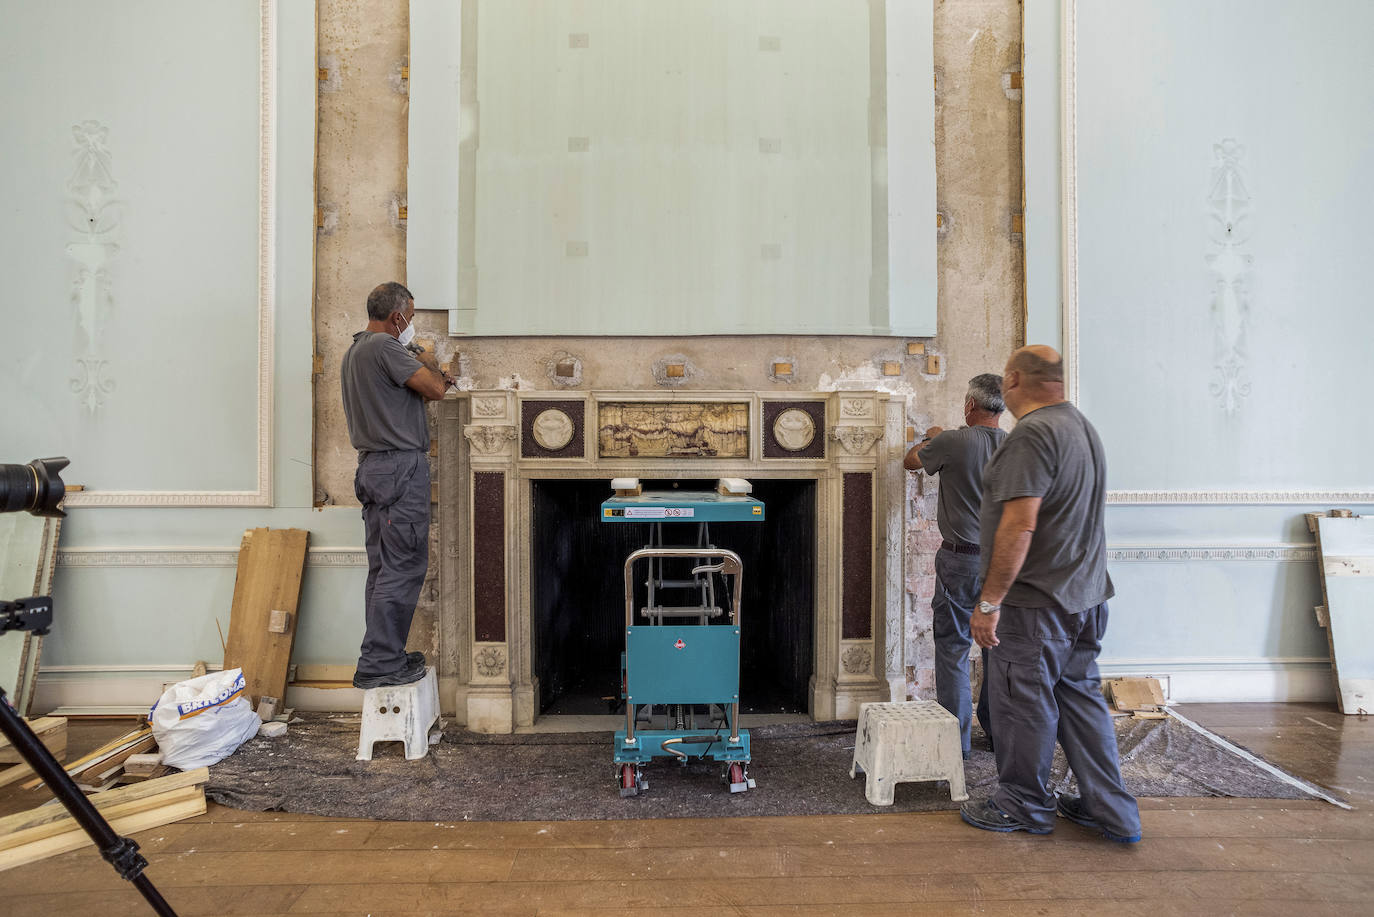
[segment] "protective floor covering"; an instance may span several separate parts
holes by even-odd
[[[451,725],[424,760],[405,761],[400,743],[377,744],[372,762],[355,761],[360,722],[356,715],[303,714],[284,738],[254,738],[211,770],[206,796],[229,807],[345,817],[421,821],[496,820],[555,820],[841,814],[954,810],[945,782],[898,784],[893,807],[871,807],[864,797],[864,777],[848,778],[855,740],[854,721],[757,727],[751,730],[754,760],[749,770],[758,787],[745,793],[729,794],[719,763],[656,761],[644,769],[649,788],[642,797],[620,798],[609,733],[540,734],[504,736],[474,735]],[[1229,796],[1265,798],[1310,798],[1175,721],[1123,719],[1116,720],[1125,785],[1138,796]],[[965,765],[969,792],[975,799],[988,794],[995,784],[995,764],[975,726],[973,756]],[[1057,749],[1053,787],[1074,792],[1074,781]]]

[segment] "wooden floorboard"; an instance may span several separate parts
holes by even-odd
[[[971,830],[952,811],[922,814],[588,822],[403,823],[239,811],[212,804],[205,815],[136,835],[151,864],[147,874],[183,916],[333,914],[632,915],[1023,914],[1320,914],[1366,913],[1374,896],[1374,729],[1317,705],[1190,705],[1183,714],[1310,781],[1345,786],[1352,812],[1315,800],[1177,798],[1140,800],[1146,841],[1136,846],[1114,845],[1062,819],[1051,836],[997,835]],[[89,847],[0,874],[0,915],[39,915],[152,913]],[[129,729],[126,721],[101,730],[77,725],[73,755]],[[41,803],[45,795],[1,792],[0,813]]]

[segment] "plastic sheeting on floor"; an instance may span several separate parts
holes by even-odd
[[[405,761],[400,744],[378,744],[372,762],[355,761],[360,719],[356,715],[303,714],[282,739],[255,738],[212,769],[206,797],[230,807],[344,817],[420,821],[501,820],[597,820],[602,819],[842,814],[955,810],[945,782],[898,784],[893,807],[871,807],[864,798],[864,777],[848,778],[855,737],[854,721],[757,727],[751,730],[756,789],[730,795],[718,763],[659,761],[645,767],[648,793],[627,799],[620,798],[610,733],[537,734],[504,736],[476,735],[451,725],[424,760]],[[1226,796],[1262,798],[1311,798],[1175,721],[1116,719],[1124,780],[1136,796]],[[967,787],[974,799],[988,794],[995,784],[995,763],[975,725],[973,756],[966,764]],[[1072,776],[1057,749],[1053,785],[1056,790],[1074,792]]]

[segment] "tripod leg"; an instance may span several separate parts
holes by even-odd
[[[158,915],[176,917],[175,913],[143,873],[148,861],[138,852],[138,843],[117,834],[95,807],[91,804],[62,767],[10,705],[4,691],[0,687],[0,729],[23,759],[45,783],[77,822],[93,840],[102,857],[114,867],[121,877],[132,882]]]

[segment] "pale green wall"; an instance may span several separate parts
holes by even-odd
[[[251,490],[255,489],[258,249],[259,4],[250,0],[111,4],[97,0],[48,5],[4,0],[0,50],[7,85],[0,102],[9,137],[6,155],[23,157],[25,168],[5,170],[6,208],[0,239],[15,296],[6,296],[6,323],[23,347],[0,371],[6,462],[64,453],[73,459],[64,479],[100,490]],[[234,579],[234,556],[245,528],[263,526],[308,528],[313,548],[362,548],[357,508],[312,509],[312,295],[316,77],[314,3],[293,1],[276,4],[275,275],[272,327],[271,507],[73,507],[61,533],[64,558],[54,580],[57,621],[43,648],[44,681],[91,677],[86,669],[172,681],[170,668],[223,658],[216,618],[227,631]],[[97,411],[89,411],[69,388],[74,352],[84,345],[69,298],[74,268],[64,249],[72,234],[64,212],[73,165],[71,124],[88,118],[108,124],[112,172],[125,210],[110,271],[113,301],[98,346],[117,384]],[[315,551],[305,574],[294,662],[351,663],[362,635],[361,593],[365,565],[325,566],[338,556]],[[186,564],[182,552],[209,553],[208,565]]]
[[[1063,240],[1061,115],[1058,65],[1067,10],[1076,9],[1076,107],[1077,401],[1102,434],[1108,452],[1111,488],[1119,493],[1107,516],[1118,593],[1103,661],[1172,660],[1178,667],[1207,664],[1220,673],[1268,661],[1276,670],[1326,658],[1325,637],[1311,611],[1322,600],[1302,512],[1374,502],[1374,473],[1367,459],[1374,433],[1354,418],[1365,386],[1363,359],[1374,329],[1362,278],[1354,267],[1374,243],[1374,233],[1355,201],[1374,200],[1374,98],[1363,39],[1374,26],[1374,6],[1354,0],[1312,6],[1290,0],[1160,0],[1147,4],[1033,2],[1026,3],[1027,120],[1026,125],[1028,295],[1032,340],[1071,345],[1071,323],[1061,317]],[[1229,139],[1243,145],[1231,196],[1232,235],[1211,218],[1227,213],[1216,148]],[[1211,386],[1228,357],[1240,366],[1248,387],[1230,402]],[[1214,308],[1215,283],[1222,276],[1245,281],[1239,298]],[[1217,559],[1227,549],[1279,552],[1256,559]],[[1122,559],[1135,546],[1153,552],[1155,559]],[[1190,549],[1188,560],[1164,552]]]

